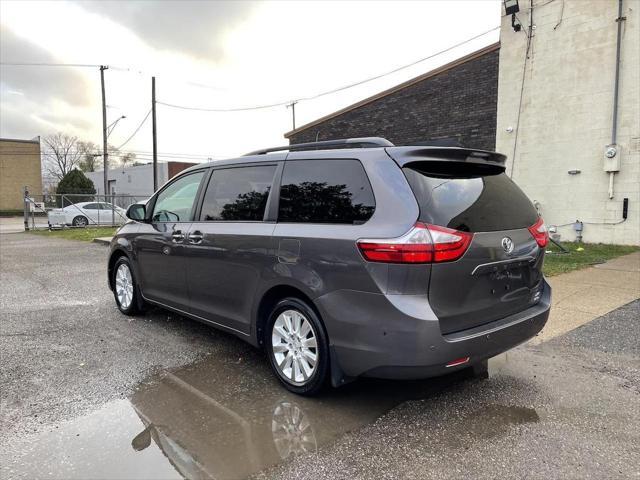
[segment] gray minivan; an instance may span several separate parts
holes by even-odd
[[[395,146],[383,138],[372,137],[300,144],[258,151],[239,158],[194,166],[170,180],[145,205],[135,204],[126,212],[130,219],[112,239],[108,264],[108,279],[119,310],[133,315],[151,303],[230,332],[265,350],[276,377],[292,392],[311,395],[328,383],[338,387],[360,376],[402,379],[426,378],[469,367],[486,374],[487,359],[530,339],[544,327],[549,314],[551,291],[541,273],[548,236],[544,222],[526,196],[505,173],[505,156],[492,152],[450,147]]]

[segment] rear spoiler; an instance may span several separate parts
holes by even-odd
[[[385,149],[388,155],[401,167],[418,162],[422,163],[427,162],[455,162],[461,164],[467,164],[489,166],[493,167],[497,169],[505,170],[506,155],[490,151],[453,147],[419,146],[400,146],[398,147],[388,147]]]

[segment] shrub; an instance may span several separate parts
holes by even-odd
[[[60,181],[56,189],[56,193],[59,195],[74,195],[70,197],[65,197],[63,202],[62,197],[56,197],[58,198],[57,202],[59,207],[64,207],[68,205],[80,202],[89,201],[93,200],[96,192],[93,182],[80,170],[74,169],[67,173]],[[77,196],[85,194],[87,196]]]

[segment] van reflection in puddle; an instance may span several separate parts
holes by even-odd
[[[464,376],[458,375],[418,382],[394,382],[363,380],[337,390],[329,390],[317,398],[300,397],[285,391],[270,374],[265,361],[257,354],[249,354],[248,358],[239,363],[216,358],[173,371],[159,373],[141,385],[130,401],[146,428],[131,440],[133,450],[140,451],[155,443],[181,475],[188,478],[242,478],[299,455],[315,454],[319,447],[348,432],[371,422],[404,400],[425,398]]]

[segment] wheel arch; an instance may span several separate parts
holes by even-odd
[[[329,339],[327,330],[319,310],[310,296],[301,289],[295,286],[288,284],[280,284],[269,287],[262,295],[256,309],[254,317],[254,340],[256,345],[261,348],[264,346],[265,325],[266,325],[269,313],[275,304],[287,297],[294,297],[306,302],[318,317],[326,335]]]
[[[131,263],[131,259],[125,250],[120,248],[116,248],[111,254],[108,261],[108,284],[110,289],[113,290],[113,269],[117,261],[123,256],[128,258]]]

